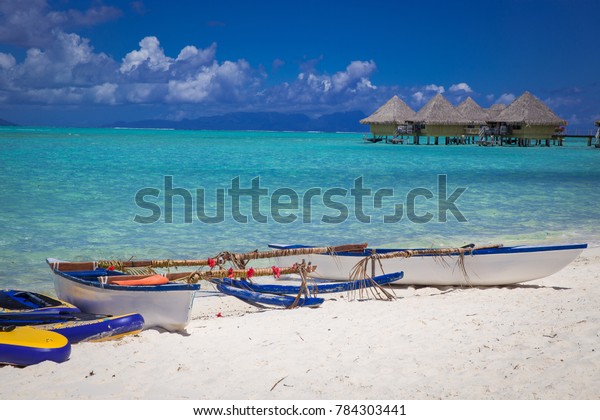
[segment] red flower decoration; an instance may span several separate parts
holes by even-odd
[[[216,317],[222,317],[222,315],[220,311],[219,313],[217,313]]]
[[[110,271],[111,271],[115,270],[115,266],[113,265],[110,266],[106,269]]]
[[[234,272],[233,268],[229,268],[228,273],[228,277],[231,278],[234,276]]]
[[[216,265],[216,261],[214,259],[210,258],[208,258],[208,264],[210,268],[212,268]]]
[[[272,271],[275,278],[279,279],[281,275],[281,269],[279,267],[273,266],[272,267]]]
[[[247,279],[249,279],[253,277],[254,275],[254,269],[252,267],[247,270],[246,275]]]

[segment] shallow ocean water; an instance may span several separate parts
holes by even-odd
[[[361,133],[242,132],[92,129],[0,128],[0,286],[48,291],[53,289],[45,257],[73,260],[120,258],[205,258],[225,249],[238,251],[264,249],[271,242],[321,245],[366,242],[373,246],[459,246],[469,243],[531,244],[581,242],[600,245],[600,151],[572,139],[563,147],[408,146],[364,143]]]

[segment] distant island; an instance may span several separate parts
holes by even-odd
[[[317,118],[312,118],[302,113],[288,114],[273,112],[235,112],[216,116],[202,117],[194,119],[184,119],[179,121],[159,119],[153,119],[129,122],[119,121],[109,125],[107,127],[176,129],[187,130],[249,130],[272,131],[314,131],[337,132],[367,132],[368,128],[358,122],[367,116],[362,111],[349,111],[323,115]]]

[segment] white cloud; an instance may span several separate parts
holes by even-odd
[[[226,61],[222,64],[216,67],[216,75],[217,81],[220,85],[237,86],[243,86],[244,82],[248,79],[248,73],[250,70],[250,64],[245,60],[239,60],[236,62]]]
[[[175,61],[178,62],[186,62],[190,64],[197,65],[204,65],[212,63],[215,59],[217,44],[212,42],[211,46],[205,49],[199,49],[194,46],[187,46],[182,49]]]
[[[314,72],[314,70],[307,74],[306,72],[299,73],[294,83],[282,85],[272,91],[271,93],[304,103],[310,102],[321,103],[331,100],[335,97],[338,100],[346,96],[355,94],[364,91],[371,91],[377,88],[371,82],[369,77],[375,70],[377,65],[372,61],[352,61],[345,70],[336,72],[331,76]],[[285,93],[280,91],[285,89]]]
[[[31,89],[26,91],[23,96],[30,102],[55,105],[53,104],[76,104],[81,103],[84,98],[84,89],[72,87],[63,87],[59,88],[53,88]]]
[[[220,99],[225,101],[229,101],[242,98],[247,88],[255,82],[251,74],[252,70],[248,62],[244,60],[239,60],[236,62],[226,61],[221,64],[214,62],[209,66],[204,66],[197,71],[195,75],[184,80],[168,80],[168,93],[165,100],[173,103],[180,102],[187,102],[198,103],[210,100]]]
[[[207,98],[210,92],[211,81],[215,74],[209,71],[205,71],[197,74],[195,78],[181,81],[175,80],[168,81],[168,94],[166,99],[170,102],[201,102]]]
[[[452,92],[456,92],[463,91],[467,93],[472,93],[473,91],[469,85],[467,83],[461,82],[462,83],[455,84],[451,86],[450,85],[449,91]]]
[[[259,96],[261,106],[273,110],[281,111],[290,110],[312,114],[362,109],[373,103],[384,102],[390,98],[382,99],[390,90],[385,89],[381,90],[371,82],[370,77],[376,69],[375,61],[369,61],[352,61],[343,69],[332,74],[320,73],[314,67],[305,63],[300,67],[305,70],[300,72],[294,80],[264,89],[256,88],[262,92]],[[373,98],[380,95],[383,97]]]
[[[430,84],[428,85],[419,87],[415,87],[411,89],[413,93],[411,95],[413,105],[417,107],[421,106],[431,99],[434,95],[439,94],[445,93],[445,88],[442,86],[434,84]]]
[[[418,92],[413,93],[412,96],[413,99],[416,104],[419,105],[423,104],[427,101],[426,100],[424,93],[420,91],[416,91]]]
[[[128,73],[133,71],[143,65],[152,71],[167,71],[173,62],[173,59],[165,56],[164,52],[157,37],[153,36],[147,36],[139,42],[140,49],[129,52],[124,58],[120,70],[121,73]],[[190,55],[189,50],[186,55]]]
[[[497,104],[507,104],[507,105],[511,103],[515,100],[516,96],[514,94],[510,93],[504,93],[494,102]]]
[[[88,40],[75,34],[66,34],[61,32],[55,34],[55,42],[46,49],[31,48],[27,51],[25,61],[16,67],[13,77],[13,83],[30,88],[43,88],[69,86],[89,86],[104,82],[113,77],[111,73],[114,68],[114,61],[104,54],[95,54]]]
[[[167,89],[164,83],[130,83],[128,84],[122,84],[119,88],[123,97],[125,102],[142,104],[143,103],[154,103],[163,102]]]
[[[369,79],[365,78],[361,78],[360,82],[357,84],[357,88],[360,90],[365,89],[376,90],[377,88],[377,86],[373,85]]]
[[[430,85],[425,86],[425,90],[429,91],[433,91],[433,92],[442,94],[445,92],[445,88],[443,86],[439,86],[434,84],[430,84]]]
[[[361,82],[368,77],[375,71],[376,67],[375,63],[372,61],[353,61],[346,67],[345,71],[337,72],[331,79],[334,92],[340,92],[349,88],[354,88]]]
[[[0,53],[0,69],[8,70],[16,65],[16,61],[14,57],[10,54]]]
[[[62,32],[68,28],[93,26],[100,23],[116,19],[121,16],[121,11],[117,8],[105,6],[92,7],[82,12],[75,9],[71,9],[63,11],[51,11],[47,0],[14,0],[12,1],[0,1],[0,43],[19,46],[27,48],[32,47],[47,47],[54,42],[56,33]]]
[[[116,96],[118,85],[113,83],[105,83],[101,85],[94,86],[91,90],[93,97],[93,101],[96,103],[113,105],[116,104]]]
[[[241,101],[249,97],[254,97],[259,82],[248,62],[244,60],[219,62],[215,60],[216,46],[215,42],[204,50],[191,45],[183,48],[176,59],[166,56],[157,37],[146,37],[139,43],[140,49],[129,52],[119,64],[107,55],[95,53],[88,40],[77,35],[56,32],[53,43],[46,48],[29,48],[22,63],[17,63],[13,55],[0,53],[0,86],[7,88],[5,100],[31,101],[38,103],[64,103],[97,103],[114,105],[121,103],[156,103],[201,102],[206,100]]]

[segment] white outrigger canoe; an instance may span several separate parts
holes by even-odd
[[[88,313],[117,315],[131,313],[140,313],[144,319],[144,329],[157,328],[162,328],[169,331],[183,331],[190,320],[192,308],[196,291],[200,288],[200,284],[193,284],[169,282],[162,284],[146,284],[142,281],[126,282],[127,278],[144,276],[127,276],[115,270],[99,268],[92,262],[74,263],[48,258],[47,261],[53,273],[55,290],[58,298],[71,304]],[[112,281],[124,279],[117,284]]]
[[[568,265],[586,249],[588,244],[567,244],[544,246],[520,246],[474,247],[457,249],[453,252],[436,252],[444,250],[430,249],[366,249],[361,252],[326,253],[306,255],[305,260],[316,266],[316,270],[309,275],[313,277],[335,280],[348,280],[358,264],[362,264],[370,276],[378,276],[388,273],[403,271],[405,277],[396,284],[438,286],[500,286],[526,282],[552,275]],[[277,258],[277,263],[288,266],[298,261],[299,256],[285,256]],[[281,250],[308,247],[301,245],[290,245],[270,244],[268,247]],[[392,253],[403,254],[413,251],[413,255],[409,257],[402,256],[387,258]],[[371,257],[375,254],[383,257],[379,259]]]

